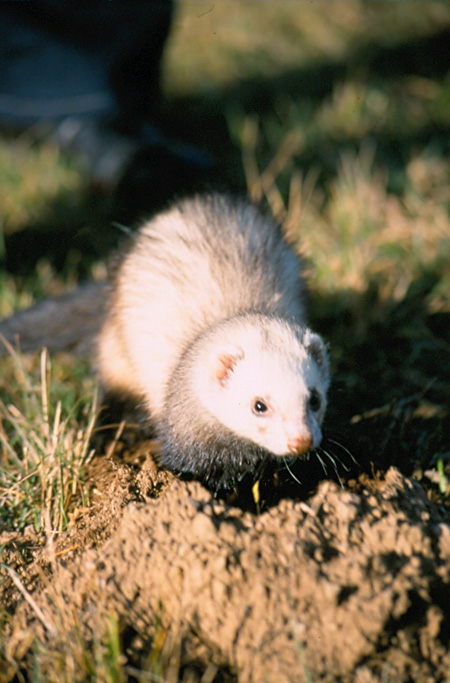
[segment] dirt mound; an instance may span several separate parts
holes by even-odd
[[[158,640],[159,658],[168,680],[176,680],[188,666],[193,670],[190,680],[238,680],[242,682],[353,681],[364,682],[384,680],[442,681],[450,669],[449,637],[450,633],[450,530],[419,484],[391,468],[383,481],[371,490],[354,493],[324,481],[308,502],[285,500],[258,516],[217,501],[201,485],[173,480],[156,500],[129,505],[108,541],[87,551],[66,566],[61,561],[56,564],[50,589],[37,598],[38,603],[50,619],[57,598],[69,606],[73,621],[95,640],[96,614],[105,607],[118,616],[127,655],[135,670],[144,667]],[[15,618],[29,623],[31,609],[22,605]],[[42,628],[36,619],[34,629]]]

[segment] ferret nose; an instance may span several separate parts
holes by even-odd
[[[303,454],[307,452],[311,448],[313,441],[311,433],[307,433],[302,435],[288,441],[288,449],[289,453],[296,454]]]

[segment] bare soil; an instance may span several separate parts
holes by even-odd
[[[94,641],[98,614],[104,610],[117,616],[130,680],[141,680],[136,672],[144,671],[155,648],[166,680],[267,682],[318,681],[445,681],[450,669],[450,530],[448,514],[418,482],[391,467],[383,478],[370,478],[363,474],[343,486],[324,480],[303,500],[281,499],[257,513],[216,498],[196,482],[183,482],[157,469],[150,454],[155,445],[148,442],[129,452],[93,460],[90,475],[95,482],[92,510],[55,546],[46,545],[38,559],[22,571],[22,579],[51,624],[62,601],[88,641]],[[43,641],[68,635],[43,626],[34,608],[11,591],[5,591],[13,615],[8,655],[14,658],[30,632]]]

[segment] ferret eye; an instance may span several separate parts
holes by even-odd
[[[320,409],[321,405],[321,399],[320,395],[317,390],[313,389],[310,392],[309,400],[308,403],[310,408],[313,412],[317,412]]]
[[[254,402],[252,410],[255,415],[261,415],[267,412],[268,411],[268,407],[262,400],[258,399]]]

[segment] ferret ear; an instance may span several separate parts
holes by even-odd
[[[217,349],[213,359],[212,377],[214,382],[224,386],[232,373],[237,363],[244,358],[244,352],[239,346],[228,345]]]
[[[310,354],[314,359],[319,367],[320,370],[323,377],[327,377],[329,372],[329,359],[326,347],[321,337],[317,334],[308,330],[305,334],[304,342]]]

